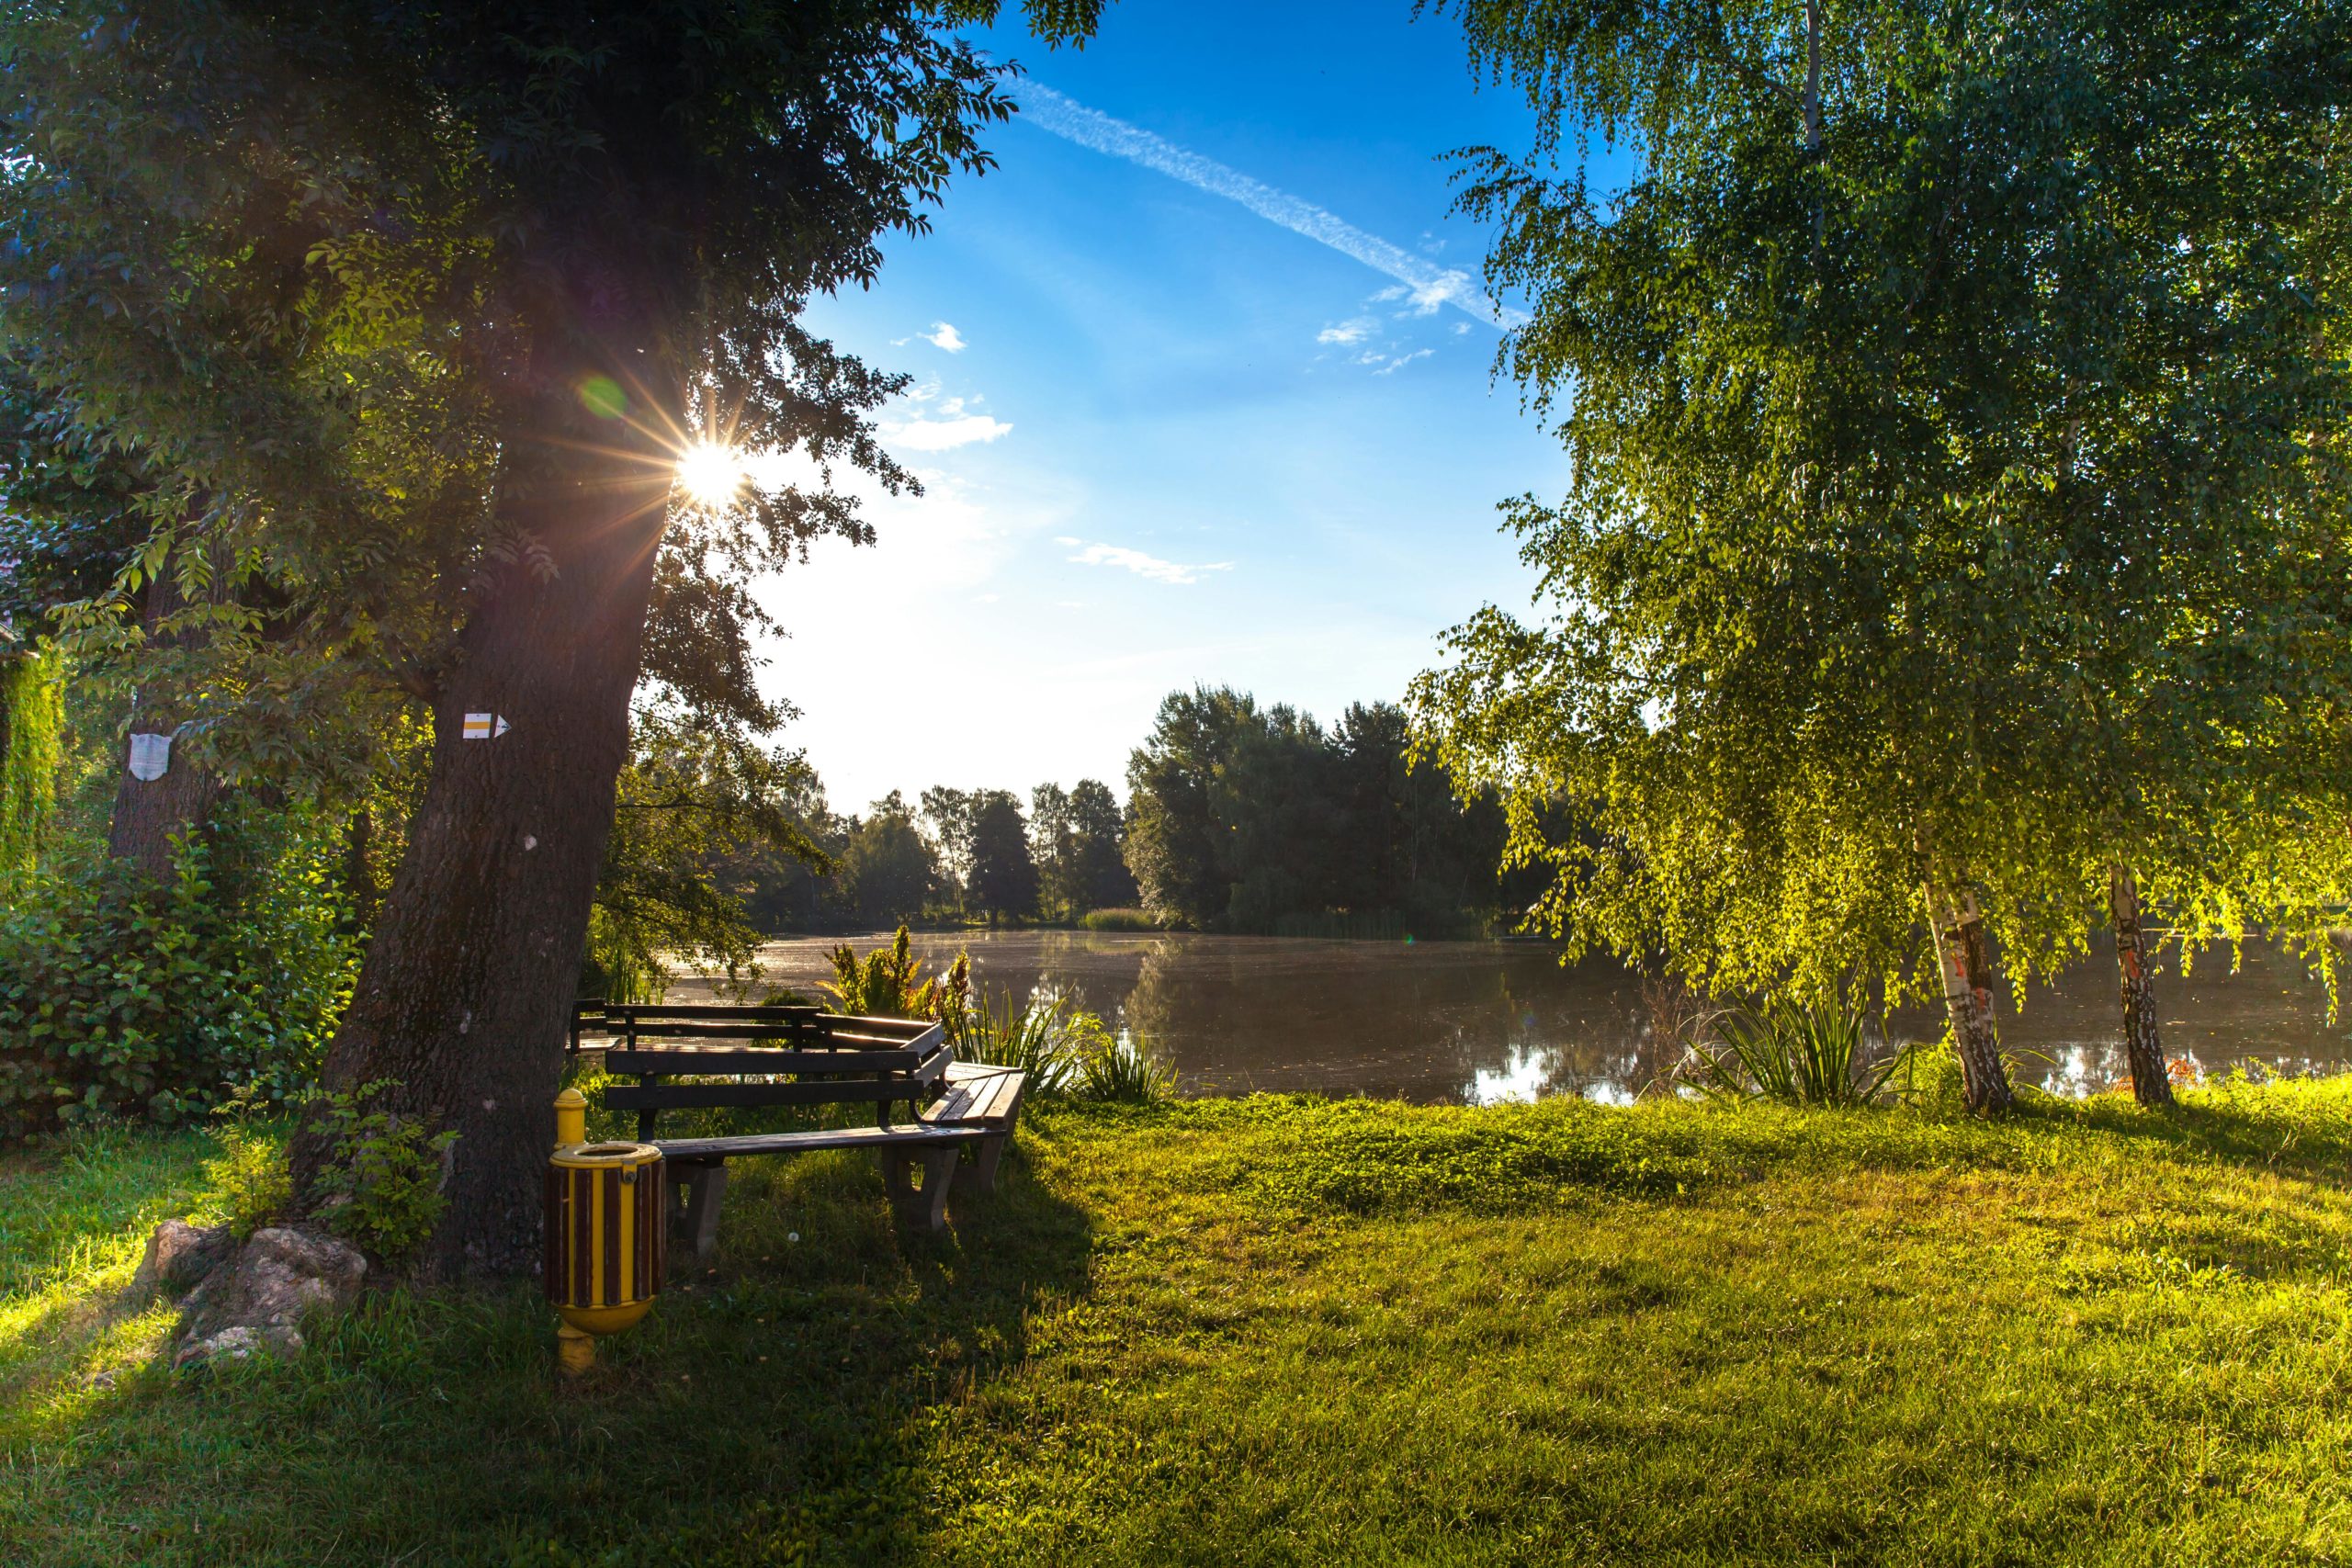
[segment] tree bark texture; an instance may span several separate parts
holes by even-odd
[[[160,883],[171,877],[174,862],[173,840],[203,832],[220,795],[219,779],[209,770],[187,762],[175,741],[165,772],[157,779],[143,782],[129,772],[128,739],[108,827],[109,853],[131,863],[149,879]],[[151,639],[159,622],[180,607],[182,602],[169,560],[148,585],[143,618]],[[181,716],[168,704],[137,701],[130,724],[131,732],[175,735]]]
[[[2141,1105],[2153,1108],[2174,1104],[2152,991],[2152,944],[2144,928],[2134,873],[2127,866],[2116,866],[2110,877],[2110,911],[2119,966],[2120,1004],[2125,1043],[2135,1098]]]
[[[1963,1071],[1965,1101],[1973,1111],[2007,1109],[2015,1101],[2000,1054],[1995,1016],[1989,952],[1977,902],[1972,891],[1940,888],[1930,883],[1927,890],[1948,1015]]]
[[[540,1223],[540,1173],[554,1134],[553,1110],[595,885],[614,816],[616,776],[628,753],[629,716],[668,485],[658,452],[582,452],[508,515],[530,542],[491,570],[460,641],[461,658],[436,701],[431,772],[344,1021],[329,1050],[324,1082],[336,1093],[388,1084],[366,1102],[459,1134],[444,1159],[445,1211],[419,1264],[432,1276],[514,1272],[537,1266]],[[328,1152],[309,1134],[294,1149],[297,1192],[308,1193]],[[503,736],[467,739],[467,714],[505,719]]]

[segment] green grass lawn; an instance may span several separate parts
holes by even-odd
[[[2352,1561],[2352,1335],[2347,1335],[2352,1082],[2203,1091],[2165,1119],[2110,1100],[1978,1126],[1896,1111],[1840,1114],[1572,1104],[1466,1111],[1274,1097],[1142,1110],[1036,1108],[999,1193],[939,1237],[894,1231],[872,1167],[843,1156],[739,1166],[716,1270],[693,1269],[578,1387],[552,1371],[553,1318],[529,1287],[432,1298],[392,1292],[314,1337],[300,1360],[175,1377],[151,1362],[172,1314],[113,1305],[154,1219],[223,1208],[237,1158],[217,1132],[94,1134],[0,1161],[0,1563],[77,1564],[1030,1562],[2245,1563]]]

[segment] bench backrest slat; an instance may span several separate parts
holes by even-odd
[[[668,1018],[729,1020],[816,1019],[823,1015],[823,1009],[812,1004],[750,1005],[714,1004],[616,1004],[601,1002],[594,1004],[598,1011],[612,1017],[638,1019]]]
[[[626,1032],[639,1039],[791,1039],[795,1042],[826,1042],[832,1037],[821,1030],[797,1030],[785,1022],[633,1022]],[[903,1043],[891,1038],[891,1047]],[[614,1032],[623,1032],[620,1025],[614,1025]]]
[[[896,1049],[879,1051],[773,1048],[731,1049],[669,1046],[610,1051],[605,1058],[608,1072],[651,1075],[662,1076],[818,1075],[854,1072],[910,1072],[919,1067],[924,1058],[910,1050]]]
[[[774,1083],[742,1082],[699,1084],[610,1085],[604,1091],[605,1108],[616,1111],[808,1105],[879,1101],[908,1099],[908,1083],[903,1079],[849,1079]]]

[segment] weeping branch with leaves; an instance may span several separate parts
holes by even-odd
[[[675,962],[717,979],[739,995],[759,977],[755,953],[762,935],[749,923],[740,894],[723,884],[718,867],[747,851],[764,848],[797,859],[821,874],[830,866],[808,829],[808,816],[817,793],[815,775],[803,756],[693,723],[673,710],[641,708],[634,718],[633,758],[618,777],[616,823],[609,838],[591,918],[586,992],[616,1002],[661,1000]]]

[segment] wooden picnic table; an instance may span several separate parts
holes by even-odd
[[[1003,1147],[1012,1133],[1026,1079],[1018,1070],[957,1062],[941,1024],[928,1021],[832,1014],[812,1007],[634,1006],[604,1010],[606,1070],[638,1081],[608,1086],[604,1097],[606,1109],[638,1111],[638,1140],[660,1146],[683,1202],[677,1217],[700,1257],[712,1252],[729,1158],[831,1148],[872,1147],[881,1162],[888,1191],[901,1209],[922,1212],[933,1229],[944,1226],[947,1198],[961,1153],[971,1150],[975,1190],[992,1192]],[[876,1107],[876,1126],[664,1140],[655,1135],[662,1110],[779,1105],[870,1104]],[[921,1190],[910,1185],[911,1166],[924,1167]],[[903,1100],[908,1116],[894,1122],[890,1108]]]

